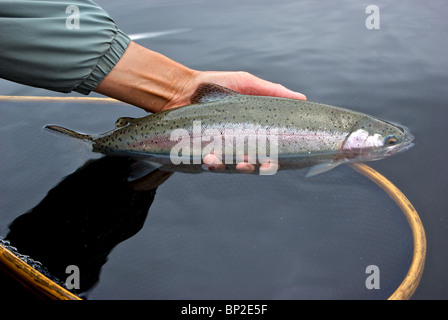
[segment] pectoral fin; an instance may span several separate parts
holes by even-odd
[[[310,177],[326,172],[346,162],[347,162],[346,158],[341,160],[337,160],[329,162],[323,163],[318,164],[311,167],[306,175],[307,178]]]
[[[141,160],[142,161],[137,161],[131,164],[129,171],[128,181],[133,181],[141,178],[147,175],[162,166],[160,164],[149,161]]]

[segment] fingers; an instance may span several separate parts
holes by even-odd
[[[241,93],[252,95],[258,95],[278,97],[303,100],[307,99],[305,95],[301,93],[293,91],[283,86],[283,85],[267,81],[257,77],[249,73],[243,72],[239,72],[241,80],[239,84]]]
[[[209,154],[204,157],[203,161],[205,168],[211,171],[224,171],[226,167],[216,155],[212,154]],[[247,162],[241,162],[236,165],[235,169],[241,173],[251,173],[255,170],[255,166]]]
[[[212,154],[209,154],[204,157],[203,161],[203,165],[204,169],[212,171],[222,172],[226,169],[226,165],[222,163],[220,159],[216,155]],[[264,163],[259,166],[259,170],[261,175],[271,175],[276,173],[279,168],[279,163],[271,161],[270,162]],[[247,159],[245,159],[245,162],[239,162],[235,167],[236,170],[241,173],[253,173],[256,168],[254,164],[249,163]]]
[[[207,169],[211,171],[223,171],[225,168],[225,166],[218,157],[213,154],[209,154],[204,157],[203,162],[205,169]]]
[[[246,162],[241,162],[236,165],[236,168],[239,172],[244,173],[251,173],[255,170],[255,166]]]
[[[197,85],[208,82],[217,84],[247,95],[255,95],[279,97],[303,100],[307,99],[305,95],[301,93],[293,91],[280,84],[274,83],[257,77],[247,72],[216,72],[209,71],[198,73],[196,79]]]
[[[218,157],[213,154],[209,154],[205,156],[203,160],[203,164],[204,168],[208,170],[213,171],[221,172],[225,170],[226,166],[221,161]],[[241,162],[236,165],[236,170],[237,170],[242,173],[251,173],[256,169],[253,165],[246,162]]]

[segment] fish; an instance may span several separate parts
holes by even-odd
[[[182,152],[186,154],[180,164],[200,164],[205,154],[213,153],[225,164],[234,164],[251,156],[250,161],[254,163],[272,162],[279,164],[280,168],[297,167],[310,167],[307,178],[330,170],[344,163],[380,160],[406,150],[413,146],[414,137],[406,127],[353,110],[315,102],[267,96],[246,95],[212,83],[205,83],[200,85],[191,98],[191,104],[158,112],[139,118],[122,117],[117,120],[114,129],[100,134],[89,134],[77,132],[55,125],[46,125],[46,129],[91,143],[93,151],[105,154],[123,154],[162,160],[158,162],[168,166],[173,166]],[[240,146],[234,141],[243,136]],[[230,132],[232,138],[227,140]]]

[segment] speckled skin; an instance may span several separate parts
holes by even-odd
[[[213,85],[205,85],[191,98],[194,104],[164,111],[141,118],[134,119],[124,118],[118,119],[114,130],[98,135],[83,135],[55,126],[48,127],[54,130],[92,141],[94,151],[103,153],[126,152],[156,155],[169,155],[172,148],[179,141],[171,141],[170,136],[174,129],[185,129],[193,137],[193,121],[200,121],[202,132],[207,129],[215,129],[224,135],[229,129],[241,134],[250,135],[257,134],[262,128],[267,133],[273,133],[273,129],[277,129],[278,147],[278,156],[283,157],[319,154],[332,159],[339,157],[344,157],[342,149],[347,137],[356,129],[363,128],[371,134],[379,134],[383,137],[393,134],[404,142],[406,133],[404,129],[383,121],[358,112],[322,104],[311,102],[281,98],[242,95],[221,87]],[[357,153],[354,149],[349,153],[345,150],[347,157],[355,157]],[[202,147],[210,142],[204,141]]]

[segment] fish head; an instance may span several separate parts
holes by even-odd
[[[369,117],[360,120],[353,126],[342,145],[341,150],[344,158],[351,159],[355,158],[360,161],[370,161],[382,159],[407,150],[414,145],[412,142],[414,138],[407,128],[401,125],[395,124],[382,120]]]

